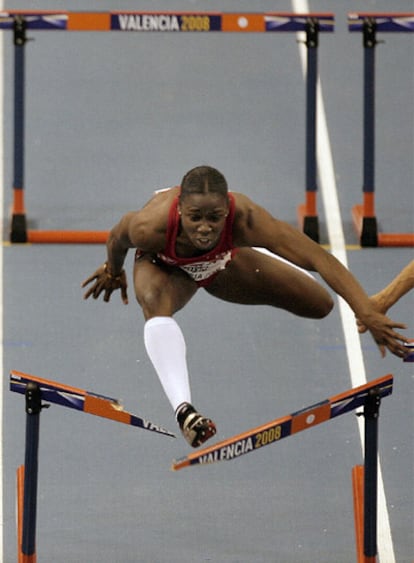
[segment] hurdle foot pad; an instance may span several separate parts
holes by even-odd
[[[360,205],[355,205],[352,209],[352,213],[353,223],[361,245],[363,247],[378,247],[378,237],[377,220],[375,215],[369,216],[365,214],[364,206]]]
[[[303,218],[303,232],[313,240],[318,243],[320,242],[319,233],[319,222],[317,216],[307,216]]]
[[[375,217],[365,217],[362,221],[362,230],[360,234],[360,243],[362,247],[378,247],[377,221]]]
[[[11,222],[10,239],[11,243],[27,243],[27,231],[26,218],[25,214],[13,214]]]

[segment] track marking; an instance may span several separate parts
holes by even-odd
[[[319,178],[327,226],[329,240],[332,254],[348,268],[345,242],[338,200],[334,169],[331,149],[320,80],[318,78],[317,91],[317,157]],[[367,381],[359,335],[357,329],[353,312],[344,300],[338,296],[340,312],[345,341],[352,386],[364,385]],[[396,563],[395,556],[386,501],[380,460],[378,460],[378,553],[381,561],[385,563]],[[292,8],[294,12],[303,13],[311,13],[308,0],[292,0]],[[297,34],[300,41],[299,46],[303,75],[306,76],[306,48],[303,42],[305,37],[303,32]],[[358,424],[362,450],[364,449],[364,432],[363,421],[358,418]]]
[[[4,75],[4,33],[0,33],[0,69],[2,69],[0,73],[0,114],[2,118],[0,121],[0,217],[1,223],[3,226],[3,207],[4,185],[4,155],[3,144],[4,134],[3,127],[4,105],[3,74]],[[4,561],[3,542],[4,528],[3,501],[4,497],[3,492],[3,458],[4,454],[3,445],[3,418],[4,414],[3,401],[3,385],[0,385],[0,561]],[[3,377],[3,248],[0,244],[0,343],[0,366],[1,374]],[[0,0],[0,11],[3,10],[3,0]]]

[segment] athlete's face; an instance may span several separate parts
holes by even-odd
[[[218,242],[224,227],[229,210],[228,198],[222,195],[213,193],[205,194],[190,194],[185,196],[180,202],[179,209],[182,231],[187,237],[192,245],[197,249],[206,252],[214,247]]]

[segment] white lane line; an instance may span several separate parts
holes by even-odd
[[[348,264],[342,222],[338,200],[333,161],[326,119],[321,83],[318,78],[317,93],[317,155],[319,179],[330,245],[332,254],[348,268]],[[367,382],[360,340],[357,330],[353,312],[344,300],[338,296],[341,320],[344,334],[352,387],[362,385]],[[382,563],[396,563],[391,533],[380,460],[378,460],[378,527],[377,531],[378,553]],[[298,35],[303,75],[306,76],[306,46],[302,43],[305,39],[304,32]],[[293,11],[299,13],[311,13],[307,0],[292,0]],[[360,416],[358,423],[362,449],[364,448],[364,434],[363,421]]]
[[[3,143],[4,133],[3,129],[4,103],[3,75],[4,63],[4,55],[3,48],[5,39],[4,38],[5,33],[0,33],[0,114],[1,118],[0,121],[0,221],[3,226],[3,205],[4,183],[4,156]],[[3,457],[4,453],[3,448],[3,418],[4,414],[3,401],[3,385],[0,385],[0,561],[4,560],[3,542],[4,528],[3,501],[4,497],[3,492]],[[1,381],[3,381],[3,247],[0,243],[0,361]],[[0,0],[0,10],[3,10],[3,0]]]

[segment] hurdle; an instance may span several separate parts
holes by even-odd
[[[352,467],[352,483],[357,563],[375,563],[377,559],[377,488],[378,466],[378,422],[381,399],[392,394],[393,376],[389,374],[356,388],[351,389],[286,416],[276,419],[188,455],[173,462],[172,469],[177,470],[196,465],[206,465],[217,462],[234,460],[246,454],[256,452],[263,447],[276,444],[282,439],[362,407],[363,411],[357,413],[357,416],[363,416],[365,421],[364,432],[364,464]]]
[[[107,12],[29,11],[0,12],[0,30],[12,30],[14,47],[14,160],[13,198],[11,214],[10,243],[48,243],[53,244],[70,243],[102,244],[106,242],[108,231],[47,231],[28,229],[24,195],[24,137],[25,115],[25,47],[28,40],[27,31],[45,30],[60,31],[78,31],[163,32],[228,32],[232,33],[305,32],[308,53],[306,87],[306,130],[305,134],[306,162],[305,185],[306,203],[298,207],[298,219],[301,227],[310,237],[319,242],[318,218],[316,208],[316,97],[318,36],[320,32],[332,32],[334,28],[334,15],[330,13],[297,14],[280,12],[258,13],[164,12]]]
[[[141,417],[124,410],[119,400],[103,395],[94,393],[18,371],[12,370],[10,374],[10,390],[25,395],[26,426],[25,443],[25,456],[24,465],[19,466],[17,470],[17,523],[18,563],[36,563],[36,530],[37,508],[38,455],[40,424],[40,412],[52,403],[136,427],[170,437],[176,437],[173,433]]]
[[[414,233],[384,233],[378,232],[377,218],[375,211],[375,50],[377,43],[377,32],[414,32],[414,13],[384,13],[378,14],[361,12],[361,13],[348,13],[348,28],[350,32],[362,32],[363,36],[364,60],[363,97],[363,202],[352,207],[352,216],[354,227],[360,239],[361,247],[409,247],[414,246]]]

